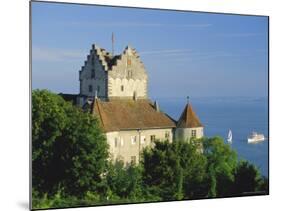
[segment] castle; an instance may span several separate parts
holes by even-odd
[[[204,135],[203,126],[194,112],[190,103],[188,102],[183,111],[178,121],[173,120],[169,115],[161,111],[157,102],[153,102],[149,99],[147,87],[148,83],[148,77],[144,65],[141,60],[135,49],[129,46],[126,47],[122,54],[118,55],[114,55],[101,48],[96,45],[92,45],[92,48],[84,64],[79,72],[80,92],[76,99],[79,106],[89,111],[99,119],[109,145],[109,149],[112,160],[122,160],[125,164],[134,163],[139,163],[141,151],[145,147],[153,147],[154,140],[167,141],[171,142],[177,140],[187,140],[191,138],[200,138]]]

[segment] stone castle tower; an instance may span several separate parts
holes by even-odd
[[[95,96],[103,100],[116,99],[131,99],[135,98],[144,99],[148,99],[147,90],[147,74],[143,65],[135,49],[127,46],[121,55],[114,56],[110,53],[96,45],[92,45],[92,48],[84,64],[79,72],[80,90],[80,95],[79,104],[82,106],[87,98]]]

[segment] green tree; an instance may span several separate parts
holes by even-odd
[[[102,174],[105,170],[106,162],[108,155],[106,140],[99,126],[98,120],[88,113],[84,113],[81,109],[77,108],[66,102],[61,97],[46,90],[34,90],[32,93],[32,176],[33,188],[39,192],[39,195],[45,193],[51,195],[60,191],[60,193],[81,197],[89,191],[97,192],[101,192]]]
[[[150,149],[148,148],[144,150],[143,155],[143,163],[144,171],[143,173],[144,183],[147,189],[150,194],[158,197],[163,200],[172,200],[182,195],[182,193],[178,191],[182,189],[182,184],[178,184],[179,182],[182,183],[182,179],[178,179],[177,173],[181,172],[179,158],[176,154],[171,144],[166,141],[162,142],[156,141],[154,148]]]
[[[204,195],[199,184],[202,183],[205,176],[205,169],[206,161],[198,149],[197,145],[193,142],[176,141],[172,143],[166,142],[155,142],[155,147],[151,149],[145,149],[143,153],[143,159],[142,164],[144,169],[143,176],[144,184],[152,195],[157,196],[164,200],[180,200],[184,198],[195,198]]]
[[[138,201],[142,201],[142,182],[140,166],[131,165],[125,166],[124,165],[122,161],[118,161],[114,163],[109,163],[108,168],[106,175],[107,187],[108,188],[107,193],[107,199],[112,202],[113,202],[120,201],[118,202],[126,201],[133,202]]]
[[[203,141],[203,153],[207,160],[207,166],[208,178],[207,180],[209,184],[209,190],[208,197],[220,197],[225,196],[232,195],[233,192],[234,172],[237,165],[237,155],[235,151],[230,148],[230,146],[224,143],[222,138],[218,137],[211,138],[205,138]]]
[[[208,189],[206,182],[207,175],[206,173],[207,161],[206,157],[202,153],[202,139],[192,139],[187,142],[180,142],[176,143],[177,147],[177,153],[180,158],[181,164],[183,171],[183,182],[184,198],[189,199],[203,198],[207,195]]]
[[[268,186],[267,181],[267,179],[262,177],[259,172],[257,168],[252,164],[247,161],[240,161],[237,167],[235,174],[235,181],[234,192],[236,195],[251,194],[256,194],[259,192],[263,193],[267,193]]]

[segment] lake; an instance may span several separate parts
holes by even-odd
[[[249,97],[221,97],[217,98],[205,97],[189,99],[193,109],[201,121],[205,128],[204,129],[205,136],[211,137],[214,136],[220,136],[226,139],[229,129],[232,129],[233,141],[230,145],[232,149],[236,150],[240,159],[245,159],[256,165],[264,176],[268,176],[268,105],[267,98]],[[171,98],[156,98],[160,105],[160,109],[168,114],[177,121],[187,102],[187,99]],[[247,138],[251,133],[253,131],[264,134],[266,138],[266,141],[253,144],[247,144]]]

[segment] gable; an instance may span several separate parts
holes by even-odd
[[[80,73],[79,71],[79,76],[80,80],[83,79],[89,79],[96,78],[100,79],[104,78],[105,74],[105,70],[109,69],[108,68],[107,62],[106,59],[107,56],[110,56],[110,54],[103,49],[102,49],[95,45],[93,45],[92,49],[91,49],[89,54],[82,67]]]
[[[113,78],[124,78],[136,80],[136,79],[143,80],[147,80],[147,74],[144,66],[140,59],[140,58],[135,50],[130,47],[127,47],[124,51],[119,57],[111,68],[111,71],[109,71],[109,76]]]

